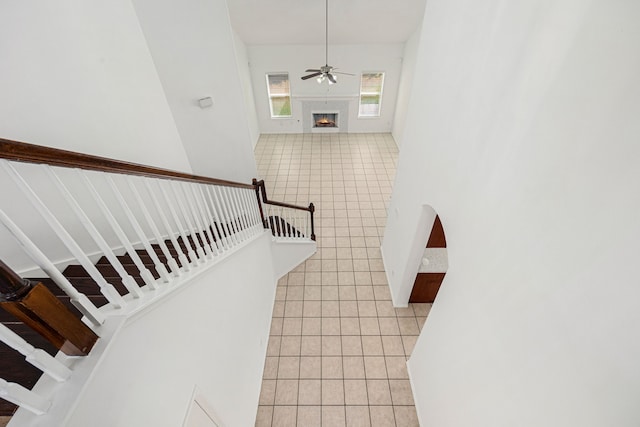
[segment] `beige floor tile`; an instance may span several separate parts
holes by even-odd
[[[393,405],[414,405],[414,401],[412,392],[409,380],[389,380],[389,384],[391,392],[392,399]]]
[[[366,381],[363,379],[345,379],[344,383],[345,403],[347,405],[368,405],[368,398]]]
[[[320,356],[322,352],[321,341],[321,335],[310,335],[308,336],[301,336],[301,343],[300,356]]]
[[[285,317],[283,320],[282,331],[282,335],[300,335],[302,332],[302,318]]]
[[[343,363],[344,379],[363,379],[365,378],[364,358],[361,356],[344,356],[343,359]]]
[[[341,335],[341,319],[338,317],[324,317],[321,319],[322,329],[322,335]]]
[[[263,380],[262,383],[261,391],[259,399],[259,405],[273,405],[275,400],[276,380]]]
[[[382,336],[383,348],[385,355],[394,356],[404,356],[405,352],[402,341],[402,339],[398,334],[393,336]]]
[[[270,328],[270,335],[282,335],[282,331],[284,318],[280,317],[273,317],[272,320]]]
[[[297,301],[286,301],[285,305],[285,309],[284,316],[287,317],[302,317],[303,307],[303,301],[299,301],[295,300]]]
[[[371,426],[374,427],[396,427],[396,426],[393,408],[392,406],[370,406]]]
[[[361,337],[363,352],[364,356],[379,356],[384,354],[383,351],[381,336],[377,335],[372,336],[363,336]]]
[[[298,389],[298,380],[286,379],[276,380],[275,399],[275,405],[297,405]]]
[[[282,337],[280,336],[270,336],[268,341],[267,352],[267,356],[279,356],[280,354],[280,350]]]
[[[408,379],[408,373],[406,363],[406,356],[386,356],[385,361],[387,370],[387,374],[389,379]]]
[[[319,427],[322,425],[321,412],[321,406],[298,406],[297,423],[297,427]]]
[[[360,335],[360,328],[359,319],[354,317],[343,317],[339,319],[340,321],[340,330],[342,335]]]
[[[340,315],[340,308],[339,301],[322,301],[322,317],[339,317]]]
[[[378,320],[378,318],[374,317],[361,317],[360,320],[361,335],[380,335],[380,330]]]
[[[383,356],[364,356],[366,378],[371,379],[378,379],[387,378],[387,375],[385,359]]]
[[[279,365],[277,375],[277,379],[295,379],[299,378],[299,370],[300,358],[287,356],[288,357],[279,357]]]
[[[299,336],[283,336],[280,348],[280,356],[300,356],[301,337]]]
[[[322,298],[322,289],[321,285],[305,285],[304,288],[304,298],[305,302],[308,301],[320,301]]]
[[[396,426],[409,427],[419,427],[419,424],[415,406],[394,406],[394,410],[396,422]]]
[[[277,378],[277,374],[279,361],[279,357],[267,356],[265,362],[263,374],[263,379],[273,379]]]
[[[273,426],[284,427],[296,427],[297,406],[275,406],[273,410]]]
[[[346,423],[345,408],[344,406],[322,406],[322,427],[345,427]]]
[[[358,335],[348,336],[342,335],[342,354],[345,356],[362,356],[363,354],[362,344],[361,337]]]
[[[259,406],[258,409],[255,425],[255,427],[272,427],[273,412],[274,406]]]
[[[321,379],[321,356],[302,356],[300,359],[300,375],[299,373],[301,379]]]
[[[418,336],[402,336],[403,345],[405,353],[406,356],[410,356],[415,346]]]
[[[344,301],[348,301],[355,302],[356,298],[356,290],[355,285],[339,285],[338,292],[339,290],[339,299],[341,302]],[[341,315],[343,315],[342,312]]]
[[[321,317],[322,313],[322,301],[304,301],[303,308],[304,306],[303,313],[303,317]]]
[[[370,427],[371,425],[369,410],[369,406],[346,406],[346,423],[347,427]]]
[[[377,317],[376,303],[372,300],[363,300],[365,301],[358,300],[358,312],[360,317]]]
[[[339,302],[340,310],[340,317],[353,317],[358,318],[358,306],[357,301],[353,300],[342,300]],[[355,297],[355,287],[351,286],[346,287],[341,287],[341,290],[345,288],[354,290],[354,299]]]
[[[341,336],[321,336],[322,350],[322,356],[342,356]]]
[[[298,392],[298,405],[321,405],[321,380],[317,379],[302,379],[299,381]]]
[[[392,400],[390,392],[389,381],[385,379],[366,379],[367,385],[368,397],[370,405],[392,405]]]
[[[340,379],[322,379],[322,405],[344,405],[344,381]]]
[[[398,319],[398,323],[400,330],[401,335],[419,335],[419,328],[415,317],[402,317]]]

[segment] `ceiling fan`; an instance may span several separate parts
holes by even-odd
[[[310,74],[302,77],[302,80],[306,80],[312,78],[317,77],[318,83],[321,83],[328,79],[329,84],[333,84],[337,83],[336,73],[337,74],[349,75],[353,76],[354,74],[347,73],[334,71],[338,69],[332,66],[328,65],[328,0],[326,0],[325,3],[325,65],[320,67],[319,69],[308,69],[304,71],[312,74]]]

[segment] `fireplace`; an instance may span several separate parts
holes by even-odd
[[[312,113],[312,132],[339,132],[339,115],[337,111],[325,112],[320,112],[316,111]]]

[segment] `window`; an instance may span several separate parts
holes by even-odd
[[[288,73],[274,73],[272,74],[267,74],[267,86],[269,98],[271,117],[273,118],[286,117],[291,117],[291,104],[290,89]]]
[[[384,73],[380,72],[374,72],[372,73],[362,73],[361,80],[360,94],[359,111],[359,117],[380,117],[380,112],[381,100],[383,88],[384,77]]]

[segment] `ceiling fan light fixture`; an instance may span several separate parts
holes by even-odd
[[[317,80],[318,83],[321,84],[323,83],[325,79],[325,75],[322,75],[318,77]]]

